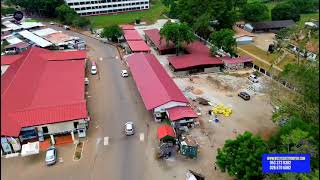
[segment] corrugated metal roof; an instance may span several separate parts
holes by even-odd
[[[20,25],[20,27],[24,29],[28,29],[36,27],[43,27],[44,25],[42,23],[38,22],[21,22]]]
[[[176,135],[173,128],[171,126],[167,125],[163,125],[159,127],[157,131],[158,139],[159,141],[163,138],[167,136],[169,136],[175,138],[176,136]]]
[[[158,61],[154,55],[150,54],[139,53],[135,53],[127,58],[128,63],[133,78],[139,91],[144,103],[147,110],[150,110],[172,101],[179,102],[188,103],[188,101],[181,91],[167,73],[162,66]]]
[[[13,30],[17,30],[22,29],[20,26],[13,23],[9,21],[6,21],[2,23],[5,27],[10,28]]]
[[[59,32],[51,28],[44,28],[46,29],[42,29],[33,31],[31,32],[41,37],[46,36],[50,34],[56,33]]]
[[[189,106],[177,106],[179,107],[174,107],[167,110],[167,111],[169,115],[169,119],[172,121],[174,121],[185,118],[195,118],[199,116],[193,111],[193,109]]]
[[[167,44],[165,38],[164,38],[160,41],[161,37],[160,39],[160,33],[159,35],[160,31],[157,29],[150,29],[148,30],[144,30],[145,35],[154,43],[157,48],[157,49],[161,51],[164,50],[174,49],[175,48],[174,44],[170,41],[168,45]]]
[[[195,68],[201,66],[222,65],[223,63],[220,59],[216,57],[212,57],[210,54],[209,48],[205,45],[198,41],[195,41],[187,46],[187,50],[190,54],[183,55],[177,56],[172,56],[168,58],[170,64],[177,70],[182,70],[188,68]]]
[[[12,35],[8,35],[10,36],[6,36],[5,38],[8,43],[14,45],[12,44],[17,44],[23,42],[23,41],[16,37]]]
[[[120,25],[120,28],[123,30],[135,30],[134,26],[133,25],[125,24],[124,25]]]
[[[148,45],[143,41],[127,41],[127,42],[129,46],[133,53],[134,52],[149,52],[151,51]]]
[[[124,30],[124,36],[127,41],[143,41],[143,40],[140,35],[136,30]]]
[[[29,40],[35,43],[41,47],[47,47],[52,45],[53,44],[48,41],[32,33],[27,30],[25,30],[17,33],[21,34],[20,35]]]
[[[72,60],[60,60],[56,61],[48,60],[48,57],[60,57],[55,55],[51,56],[50,51],[43,49],[34,47],[22,53],[23,57],[12,63],[5,74],[1,78],[1,135],[18,137],[21,128],[31,126],[66,121],[83,118],[87,116],[84,93],[84,80],[85,76],[84,67],[84,59]],[[65,53],[65,59],[70,59]]]
[[[10,65],[16,61],[23,57],[23,55],[4,55],[6,56],[1,56],[1,65]]]

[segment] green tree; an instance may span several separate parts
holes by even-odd
[[[179,53],[179,49],[183,47],[183,46],[192,42],[195,38],[191,28],[185,23],[174,23],[168,22],[170,23],[166,23],[160,31],[160,33],[161,39],[165,38],[166,40],[167,45],[170,41],[174,43],[176,48],[176,55],[180,54]]]
[[[318,63],[313,64],[307,63],[302,63],[300,64],[291,64],[287,65],[281,75],[281,77],[294,86],[299,94],[294,94],[290,97],[286,97],[283,101],[284,105],[283,106],[283,111],[291,116],[295,116],[310,122],[318,122],[319,114],[319,65]]]
[[[104,28],[102,33],[101,36],[104,37],[105,37],[112,40],[113,42],[117,42],[118,38],[120,38],[123,34],[122,30],[119,26],[115,25],[111,25],[113,26],[109,26]]]
[[[241,13],[242,13],[244,19],[248,21],[255,22],[267,20],[269,17],[269,12],[268,7],[264,4],[260,2],[256,2],[247,4],[241,9]]]
[[[197,21],[194,23],[193,28],[195,32],[203,38],[206,39],[208,39],[210,34],[211,34],[212,30],[210,22],[210,18],[208,14],[203,14],[203,15],[199,17]]]
[[[72,23],[74,26],[82,28],[87,27],[90,25],[90,20],[89,20],[85,18],[78,17],[74,19]]]
[[[1,14],[4,15],[8,14],[12,14],[17,10],[15,8],[9,7],[5,7],[1,6]]]
[[[305,13],[309,13],[314,12],[318,9],[319,1],[319,0],[289,0],[288,3],[292,5],[297,10],[300,14]]]
[[[218,49],[222,49],[232,55],[234,55],[236,51],[236,41],[234,37],[234,31],[233,31],[229,29],[221,29],[220,31],[214,32],[212,33],[210,37],[210,41],[213,45],[211,48],[212,52],[218,48]]]
[[[224,145],[222,149],[218,148],[218,154],[216,158],[217,160],[217,164],[222,171],[227,173],[232,176],[234,176],[238,179],[262,179],[262,170],[261,157],[263,153],[268,153],[268,148],[266,142],[258,136],[253,136],[250,132],[246,132],[242,135],[240,135],[234,140],[227,140]]]
[[[64,4],[64,0],[10,0],[10,3],[13,4],[17,5],[24,8],[26,12],[30,12],[38,14],[42,16],[52,17],[56,17],[56,15],[55,8],[63,4]]]
[[[295,7],[288,3],[279,3],[281,4],[277,4],[271,11],[271,14],[272,20],[294,20],[296,22],[300,20],[300,16],[299,12]]]
[[[75,20],[78,15],[74,10],[67,5],[66,4],[62,4],[64,5],[61,5],[56,8],[56,12],[58,17],[60,21],[66,24],[70,25]]]

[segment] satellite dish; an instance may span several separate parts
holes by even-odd
[[[21,21],[23,18],[23,13],[20,11],[16,11],[13,16],[16,21]]]

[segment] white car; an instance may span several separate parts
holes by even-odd
[[[134,127],[133,122],[127,122],[125,125],[125,133],[128,137],[129,136],[134,134]]]
[[[50,25],[54,25],[55,23],[54,22],[50,22]]]
[[[97,67],[95,62],[92,62],[91,71],[91,72],[92,75],[96,75],[97,73]]]
[[[122,77],[128,77],[129,75],[127,70],[122,70],[121,73]]]
[[[256,83],[258,83],[258,80],[256,76],[254,75],[250,75],[248,78],[251,82]]]
[[[45,161],[48,166],[51,165],[55,164],[57,160],[57,151],[55,147],[53,146],[52,146],[48,148],[46,152]]]

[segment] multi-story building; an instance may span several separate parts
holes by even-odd
[[[149,9],[149,0],[65,0],[68,5],[76,11],[79,15],[84,16],[92,15],[107,14],[124,12],[131,11],[136,11]]]

